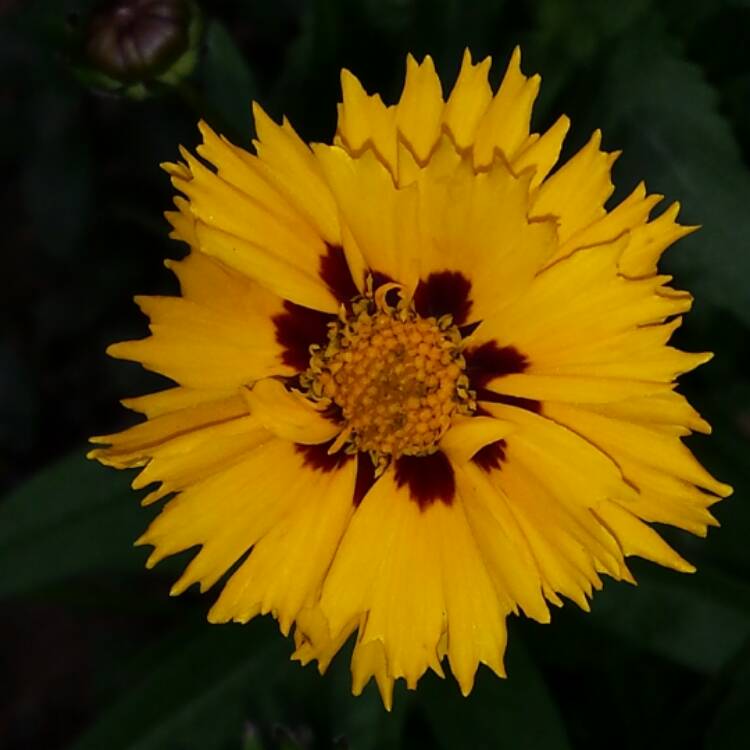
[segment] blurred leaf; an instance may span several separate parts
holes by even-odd
[[[708,731],[706,746],[707,750],[734,750],[746,746],[750,733],[750,648],[744,654],[744,659],[740,660],[733,676],[732,684],[720,706]]]
[[[246,146],[250,141],[252,123],[251,116],[251,102],[258,96],[255,78],[242,52],[224,25],[215,20],[209,23],[205,35],[205,49],[204,58],[201,64],[201,75],[203,87],[203,99],[207,111],[203,114],[210,120],[216,118],[220,121],[210,123],[221,131],[229,128],[231,137],[241,145]]]
[[[458,687],[452,679],[440,680],[431,673],[421,681],[416,697],[424,715],[432,730],[439,747],[451,750],[466,748],[477,750],[501,748],[531,750],[562,750],[570,747],[560,714],[541,676],[519,640],[511,635],[508,653],[506,657],[507,679],[500,679],[486,668],[480,668],[474,689],[468,697],[462,699],[458,693]]]
[[[750,634],[750,586],[706,566],[701,567],[695,575],[684,576],[645,565],[636,575],[638,587],[610,583],[594,599],[590,616],[595,623],[623,637],[638,646],[702,673],[715,673],[736,654]]]
[[[603,127],[608,143],[623,147],[627,158],[621,159],[616,170],[619,184],[631,187],[640,179],[645,178],[651,190],[664,193],[671,200],[680,200],[683,205],[682,223],[702,224],[703,229],[680,243],[667,257],[666,267],[679,273],[678,282],[720,307],[731,310],[746,323],[750,324],[750,301],[746,281],[750,274],[750,251],[746,245],[750,232],[750,214],[746,211],[750,198],[750,174],[743,164],[740,152],[730,127],[718,111],[717,96],[696,66],[683,59],[666,36],[663,40],[657,32],[644,29],[642,34],[629,36],[611,53],[603,94],[605,98]]]
[[[713,0],[707,3],[695,2],[687,3],[682,0],[660,0],[660,10],[669,19],[670,27],[680,31],[682,35],[696,34],[701,36],[706,35],[716,48],[723,45],[717,45],[715,38],[711,39],[706,33],[710,28],[710,21],[712,17],[728,10],[739,9],[750,9],[750,0]]]
[[[601,45],[629,28],[649,7],[649,0],[631,0],[625,3],[609,4],[602,3],[598,0],[577,0],[577,2],[560,2],[560,0],[542,0],[534,4],[533,9],[538,29],[538,40],[564,49],[565,55],[577,60],[586,60],[595,54]]]
[[[650,5],[650,0],[633,0],[623,3],[603,3],[596,0],[580,0],[576,2],[561,2],[557,0],[541,0],[533,4],[535,27],[522,42],[524,68],[531,72],[540,72],[543,78],[539,98],[535,105],[533,118],[537,128],[547,128],[563,112],[573,115],[573,128],[568,138],[563,157],[573,142],[589,132],[582,116],[588,109],[597,109],[598,102],[592,102],[592,89],[596,87],[597,58],[608,55],[612,46],[620,36],[632,33],[631,29],[639,24]]]
[[[394,698],[392,712],[387,712],[384,708],[377,688],[373,679],[366,687],[361,695],[356,697],[351,694],[351,682],[352,678],[350,667],[352,644],[350,643],[336,658],[329,669],[326,680],[331,689],[330,710],[334,739],[340,739],[341,747],[350,750],[387,750],[401,747],[401,737],[408,710],[412,702],[413,694],[407,692],[399,681],[394,687]]]
[[[246,626],[202,626],[164,641],[160,662],[154,649],[150,652],[156,662],[144,676],[142,681],[102,714],[96,722],[73,746],[70,750],[100,750],[105,747],[120,750],[162,750],[176,748],[183,750],[201,750],[239,747],[243,739],[243,726],[247,720],[255,724],[254,711],[265,719],[269,716],[266,707],[273,702],[275,690],[282,679],[288,676],[291,667],[300,669],[288,661],[289,644],[276,633],[272,623],[258,621]]]
[[[26,594],[78,575],[98,571],[128,571],[141,569],[143,554],[132,549],[133,542],[147,522],[146,514],[139,506],[135,495],[129,486],[129,475],[104,468],[86,460],[81,449],[47,468],[5,498],[0,504],[0,596]]]

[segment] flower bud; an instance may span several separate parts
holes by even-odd
[[[196,63],[200,34],[200,14],[193,0],[116,0],[99,6],[91,15],[82,31],[79,72],[95,86],[141,98],[149,93],[149,83],[174,84],[191,73]]]

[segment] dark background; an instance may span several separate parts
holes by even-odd
[[[0,0],[0,213],[1,223],[0,412],[0,520],[0,745],[4,750],[73,748],[77,750],[260,748],[635,748],[737,750],[750,746],[750,380],[750,246],[750,4],[747,0],[579,2],[544,0],[535,3],[444,0],[288,0],[204,3],[204,29],[195,73],[179,87],[155,86],[146,100],[93,91],[81,71],[75,42],[93,3]],[[83,460],[85,438],[130,424],[117,400],[162,386],[157,378],[102,354],[107,343],[145,334],[145,322],[130,301],[134,293],[165,293],[176,289],[161,260],[184,252],[166,238],[171,188],[157,164],[196,144],[199,115],[245,147],[253,136],[248,102],[256,97],[276,119],[286,113],[305,140],[331,139],[342,65],[354,70],[366,87],[393,102],[402,85],[405,53],[432,54],[448,91],[467,44],[477,58],[492,53],[496,83],[515,44],[522,45],[524,71],[544,77],[533,128],[543,130],[562,112],[574,119],[566,153],[582,145],[595,127],[603,127],[605,149],[625,149],[614,170],[619,198],[639,181],[683,204],[682,221],[705,227],[670,250],[662,266],[696,295],[695,307],[676,337],[683,349],[716,351],[715,360],[684,379],[681,388],[716,429],[713,437],[689,440],[701,460],[737,492],[715,510],[722,525],[703,540],[666,530],[668,539],[700,569],[690,577],[634,562],[638,588],[609,581],[587,615],[568,603],[547,627],[511,618],[507,682],[480,671],[475,693],[463,700],[455,683],[426,677],[415,694],[398,689],[393,714],[385,714],[372,684],[358,700],[349,696],[347,656],[341,654],[325,678],[286,661],[291,648],[266,618],[244,627],[204,625],[211,595],[166,596],[185,558],[144,571],[145,550],[130,547],[154,511],[140,509],[126,477]]]

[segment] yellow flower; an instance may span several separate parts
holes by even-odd
[[[155,484],[144,504],[172,496],[138,543],[154,546],[148,565],[188,548],[201,547],[171,591],[176,595],[196,582],[205,591],[237,564],[208,616],[212,622],[241,621],[270,611],[286,635],[293,629],[298,661],[318,660],[321,672],[348,637],[357,632],[351,664],[355,694],[374,676],[388,708],[395,678],[413,688],[428,667],[441,674],[445,656],[465,695],[481,662],[504,677],[505,618],[518,612],[544,623],[565,596],[585,610],[602,574],[633,581],[624,559],[634,554],[686,573],[693,570],[646,522],[667,523],[703,536],[715,521],[707,508],[732,489],[710,477],[680,438],[710,427],[675,389],[675,377],[707,361],[711,355],[686,353],[666,345],[692,300],[656,271],[657,260],[668,246],[694,229],[676,224],[677,204],[648,219],[661,196],[647,194],[643,183],[609,211],[610,169],[618,154],[601,151],[599,131],[566,163],[556,166],[569,121],[563,116],[544,134],[530,133],[530,116],[541,79],[522,75],[516,49],[497,93],[488,85],[489,57],[475,66],[468,51],[447,102],[431,59],[409,59],[400,102],[388,107],[345,70],[334,145],[305,145],[288,122],[276,126],[257,105],[255,155],[233,145],[202,123],[198,158],[182,149],[183,162],[164,165],[178,191],[172,236],[189,244],[189,256],[168,265],[179,278],[182,296],[136,298],[151,321],[150,338],[113,345],[109,354],[137,362],[176,381],[172,389],[123,402],[147,420],[121,433],[98,438],[91,456],[116,468],[140,467],[134,488]]]

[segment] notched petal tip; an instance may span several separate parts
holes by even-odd
[[[211,624],[223,624],[229,622],[231,618],[224,614],[222,615],[218,614],[216,610],[216,606],[214,605],[207,614],[207,621]]]

